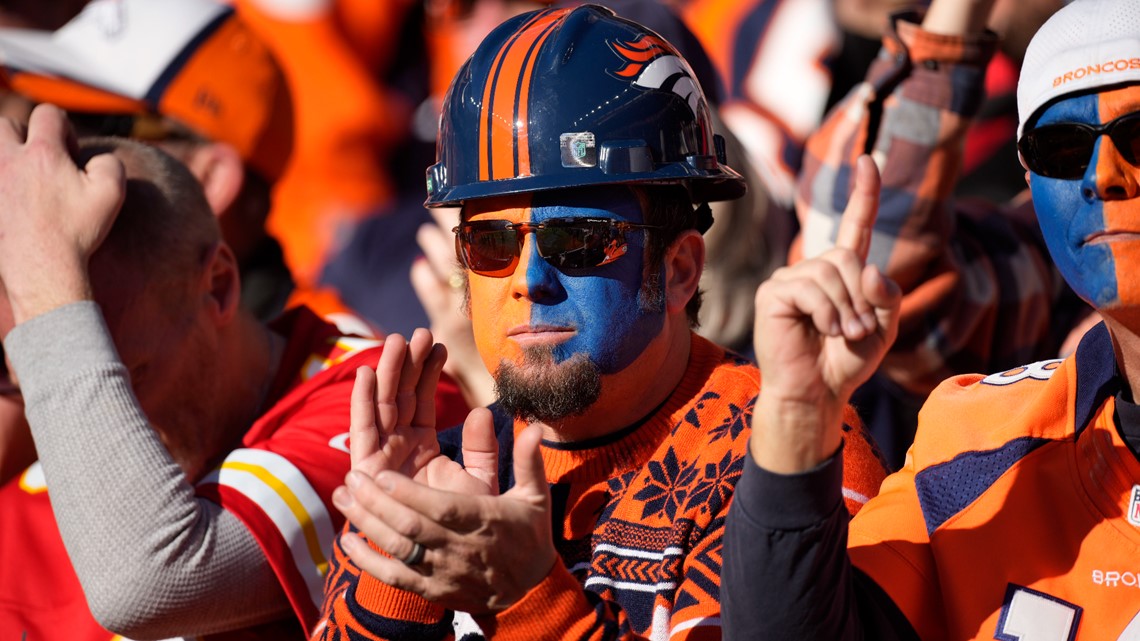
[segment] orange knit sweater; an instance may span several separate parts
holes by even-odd
[[[313,639],[500,639],[526,641],[537,639],[720,639],[719,579],[724,521],[747,447],[753,406],[759,387],[759,373],[752,364],[694,335],[687,372],[669,399],[644,421],[602,439],[575,445],[543,443],[542,453],[552,494],[554,539],[560,558],[546,578],[519,601],[495,616],[474,617],[448,611],[415,595],[388,586],[356,568],[337,544],[326,590],[324,617]],[[845,496],[852,512],[877,491],[885,471],[868,440],[849,431],[845,450]],[[857,425],[855,413],[848,411],[848,424]]]

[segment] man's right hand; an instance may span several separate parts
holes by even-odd
[[[472,410],[463,427],[463,466],[440,453],[435,426],[435,392],[447,353],[442,344],[434,343],[431,331],[421,328],[415,331],[409,342],[397,334],[388,336],[375,370],[365,366],[359,367],[351,396],[349,444],[352,469],[346,477],[346,487],[337,488],[333,495],[334,503],[358,529],[383,550],[396,558],[406,557],[414,542],[390,522],[394,517],[411,513],[377,485],[378,476],[387,473],[410,479],[418,486],[466,497],[498,494],[498,446],[490,411],[484,408]],[[375,553],[356,543],[354,534],[345,534],[346,549],[357,550],[357,562],[364,562],[368,568],[382,562]]]
[[[483,408],[474,409],[466,420],[463,430],[463,466],[440,453],[436,430],[435,392],[447,353],[443,345],[434,342],[431,331],[421,328],[416,330],[408,342],[399,333],[388,336],[376,368],[362,367],[358,369],[351,397],[349,445],[353,473],[373,481],[383,471],[395,472],[433,488],[471,494],[496,494],[498,490],[498,447],[490,412]]]
[[[878,205],[879,173],[870,157],[864,156],[857,163],[856,184],[840,223],[835,247],[819,257],[777,270],[757,291],[754,342],[762,379],[760,394],[754,414],[750,449],[755,462],[769,471],[786,474],[810,470],[832,456],[840,446],[842,413],[853,391],[873,374],[896,335],[901,294],[896,284],[882,275],[877,268],[865,264]]]
[[[96,155],[81,168],[75,164],[76,141],[63,111],[51,105],[39,105],[31,114],[26,135],[20,125],[0,118],[0,200],[5,204],[0,209],[0,279],[4,284],[16,324],[70,303],[92,298],[87,270],[88,261],[110,230],[125,195],[125,173],[121,162],[112,155]]]

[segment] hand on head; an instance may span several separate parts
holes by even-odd
[[[840,441],[840,423],[843,409],[855,388],[869,378],[879,364],[896,334],[901,294],[897,286],[866,261],[878,206],[879,178],[873,161],[864,155],[857,164],[855,188],[840,223],[835,247],[818,257],[779,270],[756,291],[755,349],[762,376],[761,394],[754,417],[753,455],[761,466],[773,471],[788,473],[810,469],[835,453]]]
[[[108,233],[121,205],[125,191],[125,172],[120,160],[109,154],[94,156],[82,167],[76,166],[76,140],[64,113],[52,105],[39,105],[32,113],[25,135],[20,126],[8,120],[0,120],[0,196],[6,204],[0,211],[0,274],[17,324],[66,304],[91,298],[87,262]]]

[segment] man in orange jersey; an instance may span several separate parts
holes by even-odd
[[[388,353],[375,372],[362,369],[354,394],[351,445],[355,468],[334,498],[354,525],[336,544],[318,639],[720,638],[720,537],[745,451],[750,413],[760,383],[755,366],[692,333],[705,248],[702,233],[712,221],[706,202],[740,197],[743,181],[728,165],[711,130],[707,102],[688,65],[673,46],[643,27],[593,5],[536,11],[510,19],[490,34],[458,73],[443,110],[436,164],[428,169],[428,206],[462,206],[455,249],[466,271],[469,310],[480,355],[495,377],[499,411],[476,410],[463,426],[438,437],[426,428],[434,382],[419,372],[426,364]],[[884,471],[851,412],[847,484],[852,512],[875,491]]]
[[[898,311],[881,295],[886,282],[872,269],[861,271],[863,254],[839,249],[791,268],[758,293],[758,354],[765,384],[754,420],[751,455],[739,484],[725,539],[725,630],[735,639],[963,639],[1108,641],[1140,638],[1140,603],[1135,562],[1140,552],[1140,410],[1137,405],[1140,316],[1140,291],[1135,287],[1140,221],[1140,9],[1130,0],[1075,0],[1054,14],[1030,41],[1018,85],[1019,149],[1044,242],[1066,282],[1103,317],[1067,359],[1039,361],[1000,373],[952,377],[933,391],[920,414],[917,435],[904,465],[849,525],[839,510],[839,411],[852,388],[878,364],[888,342],[879,334],[848,342],[828,331],[828,323],[852,309],[876,307],[885,320]],[[795,375],[781,386],[769,371]],[[870,185],[862,183],[854,197],[865,198]],[[815,497],[793,505],[787,496]],[[863,158],[860,172],[874,173]]]
[[[241,307],[238,269],[199,184],[184,166],[154,147],[123,139],[86,139],[77,148],[62,110],[42,104],[31,114],[26,142],[18,125],[0,122],[0,189],[6,202],[0,227],[0,333],[23,398],[39,461],[0,491],[0,637],[112,640],[112,631],[135,638],[203,637],[276,639],[299,638],[316,622],[330,545],[343,520],[331,504],[331,494],[349,469],[348,402],[356,366],[375,363],[381,349],[375,339],[348,336],[303,307],[266,326]],[[444,385],[440,413],[462,406],[455,386]],[[385,349],[403,353],[403,339],[390,338]],[[418,354],[426,336],[413,337],[412,352]],[[440,421],[450,425],[462,417],[443,414]]]

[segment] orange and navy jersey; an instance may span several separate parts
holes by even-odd
[[[1114,421],[1114,397],[1122,385],[1108,331],[1101,325],[1087,333],[1075,355],[1064,361],[1044,361],[989,376],[972,375],[953,378],[934,391],[920,415],[918,435],[903,470],[887,479],[879,495],[851,522],[848,548],[853,563],[886,591],[924,641],[967,639],[1109,641],[1140,638],[1140,461],[1131,453]]]
[[[721,544],[726,515],[743,465],[760,375],[753,365],[694,335],[689,368],[671,397],[648,419],[613,434],[581,444],[542,443],[542,457],[552,499],[552,532],[559,559],[548,576],[524,597],[491,619],[446,611],[415,595],[387,586],[355,567],[338,545],[334,548],[334,568],[327,585],[323,619],[313,639],[391,639],[395,638],[480,640],[493,627],[495,639],[657,639],[696,640],[721,638],[720,615]],[[856,509],[876,490],[885,472],[867,440],[848,437],[849,458],[844,483],[849,508]],[[502,489],[509,487],[513,437],[523,425],[501,415],[496,417]],[[451,429],[440,436],[442,450],[461,461],[461,431]]]

